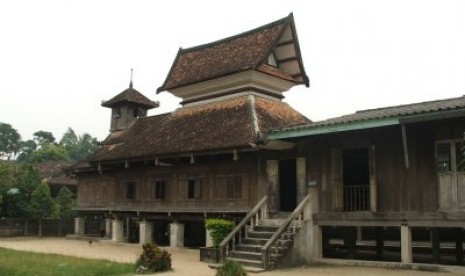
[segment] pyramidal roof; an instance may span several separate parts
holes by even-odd
[[[162,86],[156,90],[160,92],[200,82],[248,70],[254,70],[298,84],[309,86],[309,80],[305,72],[301,56],[300,49],[292,13],[289,16],[252,30],[214,42],[186,49],[180,48],[169,72]]]
[[[134,103],[134,104],[142,106],[148,109],[155,108],[159,106],[159,103],[157,102],[152,101],[135,89],[133,87],[132,81],[131,81],[128,89],[125,90],[117,95],[111,99],[107,101],[102,102],[101,106],[108,107],[112,107],[118,105],[122,103]]]

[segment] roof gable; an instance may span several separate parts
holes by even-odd
[[[291,81],[297,84],[309,84],[303,65],[294,23],[293,14],[279,20],[241,34],[214,42],[187,49],[180,48],[169,72],[162,86],[158,88],[157,92],[168,90],[248,70],[255,70],[272,75],[276,77]],[[260,65],[266,65],[274,69],[265,68]]]

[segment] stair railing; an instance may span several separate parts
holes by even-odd
[[[254,208],[250,210],[247,214],[229,235],[220,243],[219,247],[219,251],[220,261],[224,260],[229,256],[229,252],[235,249],[236,244],[241,242],[242,237],[247,235],[247,230],[252,230],[258,224],[261,219],[267,218],[267,196],[264,196],[255,206]]]
[[[295,234],[300,226],[302,226],[303,221],[307,220],[312,218],[311,194],[308,194],[300,203],[296,208],[286,219],[276,232],[272,236],[267,242],[262,249],[262,258],[263,268],[266,269],[273,268],[278,260],[276,260],[273,262],[271,254],[271,248],[276,245],[276,244],[285,233],[289,230],[293,233],[295,239]],[[278,254],[278,252],[275,253]]]

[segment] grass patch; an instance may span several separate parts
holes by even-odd
[[[0,248],[0,275],[19,276],[92,276],[121,275],[133,275],[134,264],[120,263],[103,260],[96,260],[51,254],[36,253]]]

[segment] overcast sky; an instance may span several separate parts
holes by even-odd
[[[465,94],[465,1],[372,1],[327,0],[323,1],[271,1],[218,1],[115,1],[69,1],[57,0],[25,1],[0,1],[0,121],[13,125],[25,139],[31,138],[33,132],[40,130],[52,131],[58,140],[67,127],[72,127],[78,133],[87,132],[103,140],[109,132],[110,110],[100,106],[101,100],[108,100],[129,86],[130,68],[134,68],[134,87],[152,100],[160,101],[162,106],[149,114],[155,114],[174,110],[178,105],[178,100],[166,92],[156,95],[155,90],[163,83],[179,47],[186,48],[224,38],[268,23],[284,17],[293,11],[305,67],[311,83],[311,88],[295,87],[286,93],[286,102],[314,121],[341,115],[364,109],[461,96]]]

